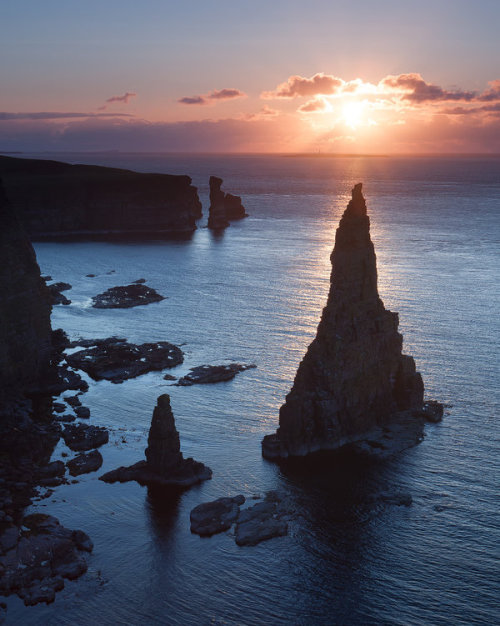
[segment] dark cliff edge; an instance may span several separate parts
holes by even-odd
[[[202,216],[201,206],[196,187],[191,185],[191,178],[187,176],[134,172],[129,170],[87,165],[73,165],[57,161],[28,159],[0,156],[0,174],[10,203],[32,240],[139,239],[157,239],[189,236],[196,228],[195,220]]]
[[[76,578],[87,570],[86,560],[79,553],[91,550],[91,543],[85,533],[66,529],[53,517],[39,514],[24,516],[24,508],[30,504],[38,486],[54,486],[64,481],[64,463],[57,461],[50,463],[50,458],[60,436],[61,426],[53,419],[51,394],[53,386],[67,387],[59,377],[57,342],[62,333],[52,332],[50,320],[51,308],[49,292],[41,276],[33,248],[17,217],[11,209],[0,180],[0,596],[16,593],[28,604],[53,601],[56,592],[64,587],[63,578]],[[0,602],[0,622],[2,609]]]
[[[266,436],[262,443],[262,455],[269,459],[297,457],[323,450],[334,450],[349,444],[376,437],[375,431],[390,423],[417,424],[428,416],[429,420],[436,421],[434,413],[443,410],[440,404],[423,405],[424,388],[421,375],[417,372],[413,358],[402,353],[402,335],[398,332],[399,314],[386,310],[378,294],[376,260],[373,244],[370,237],[370,223],[360,183],[352,191],[352,197],[342,217],[336,233],[335,246],[331,256],[332,266],[330,294],[315,336],[298,368],[293,386],[280,410],[279,427],[275,434]],[[371,443],[375,449],[384,446],[376,441]]]

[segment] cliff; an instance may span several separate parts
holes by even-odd
[[[209,180],[210,196],[210,205],[209,212],[208,227],[216,230],[225,228],[230,225],[229,221],[246,217],[247,215],[241,201],[241,197],[226,193],[221,190],[221,186],[224,181],[220,178],[211,175]]]
[[[192,233],[196,227],[195,220],[201,216],[201,207],[196,188],[192,186],[190,177],[159,174],[139,173],[122,169],[83,165],[72,165],[57,161],[25,159],[0,156],[0,175],[3,179],[6,191],[12,205],[32,240],[105,239],[124,237],[131,238],[158,238]]]
[[[412,357],[402,354],[402,336],[398,331],[398,314],[386,310],[378,294],[376,260],[373,244],[370,237],[370,223],[360,183],[352,191],[352,197],[342,217],[336,233],[335,246],[331,256],[332,266],[330,293],[316,335],[298,369],[293,386],[280,410],[279,427],[276,434],[265,437],[262,445],[263,455],[268,458],[300,456],[316,451],[334,449],[363,438],[372,430],[408,410],[422,411],[423,405],[423,382]]]
[[[41,277],[33,248],[7,201],[7,197],[0,181],[0,367],[0,405],[7,395],[11,396],[36,389],[49,368],[52,349],[52,335],[50,319],[51,309],[48,289]]]

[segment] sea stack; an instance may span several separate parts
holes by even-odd
[[[331,256],[332,266],[330,293],[316,335],[298,369],[293,386],[280,410],[279,427],[276,433],[265,437],[262,443],[263,456],[272,459],[301,456],[320,450],[332,450],[363,439],[376,428],[403,415],[423,410],[423,382],[412,357],[402,354],[402,336],[398,331],[398,314],[386,310],[378,294],[376,260],[373,244],[370,237],[370,223],[360,182],[352,189],[352,197],[341,219],[336,232],[335,246]]]
[[[148,439],[148,446],[145,452],[146,459],[128,467],[120,467],[101,476],[100,480],[110,483],[136,481],[143,485],[185,488],[211,478],[213,472],[202,463],[198,462],[191,458],[184,459],[180,449],[180,443],[179,436],[170,404],[170,398],[168,394],[164,394],[158,397],[156,406],[153,413]]]
[[[221,190],[221,186],[224,181],[220,178],[211,175],[209,182],[210,190],[210,202],[208,227],[216,230],[225,228],[230,225],[229,220],[241,219],[247,216],[245,209],[242,204],[241,197],[226,193]]]

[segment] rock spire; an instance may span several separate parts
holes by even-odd
[[[359,441],[375,428],[394,418],[397,414],[410,410],[421,410],[423,406],[423,382],[412,357],[402,354],[402,335],[398,332],[399,314],[386,310],[378,294],[376,260],[373,244],[370,237],[370,223],[360,182],[352,189],[352,197],[341,219],[336,232],[335,246],[331,256],[332,266],[330,293],[316,335],[298,369],[293,386],[280,410],[279,427],[276,433],[265,437],[262,446],[263,455],[267,458],[302,456],[315,451],[336,449],[347,443]]]

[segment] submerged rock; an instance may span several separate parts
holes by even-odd
[[[278,433],[264,437],[262,445],[263,456],[270,459],[305,455],[314,451],[336,449],[346,444],[366,439],[376,429],[401,418],[413,420],[420,427],[419,417],[414,417],[414,412],[423,408],[423,382],[412,357],[402,354],[402,337],[398,330],[398,314],[386,310],[378,294],[376,260],[373,244],[370,237],[370,223],[360,183],[352,189],[352,198],[343,215],[336,233],[335,246],[331,256],[332,263],[331,288],[316,335],[298,369],[292,389],[280,411]],[[376,437],[372,437],[374,448],[378,445]],[[416,436],[414,444],[421,439]]]
[[[193,509],[190,514],[191,532],[203,536],[210,536],[214,534],[228,530],[237,519],[240,513],[240,506],[245,502],[245,498],[242,494],[234,497],[223,497],[213,501],[200,504]]]
[[[229,224],[229,220],[240,219],[247,216],[240,197],[222,191],[221,187],[223,180],[217,177],[211,176],[209,181],[210,191],[210,202],[208,227],[216,230],[226,228]]]
[[[166,299],[152,288],[148,287],[141,283],[135,283],[125,286],[118,286],[110,288],[104,292],[93,297],[92,299],[94,308],[106,309],[125,308],[130,308],[145,305]]]
[[[128,343],[123,339],[113,337],[105,340],[84,340],[76,344],[93,346],[66,356],[69,365],[73,367],[84,371],[95,380],[108,380],[114,383],[120,383],[127,379],[136,377],[151,371],[156,371],[177,366],[183,362],[183,354],[179,347],[167,342],[148,343],[137,345]]]
[[[178,380],[177,385],[182,386],[189,386],[195,384],[210,384],[219,382],[232,380],[238,373],[257,366],[253,364],[249,365],[234,363],[227,365],[204,365],[193,368],[191,368],[189,373]]]
[[[158,397],[157,404],[154,410],[148,438],[148,446],[145,451],[146,459],[128,467],[120,467],[101,476],[100,480],[111,483],[118,482],[126,482],[134,480],[143,485],[149,485],[183,487],[188,487],[212,477],[212,471],[202,463],[198,462],[191,458],[184,459],[180,449],[180,441],[173,414],[170,405],[170,398],[167,393]]]

